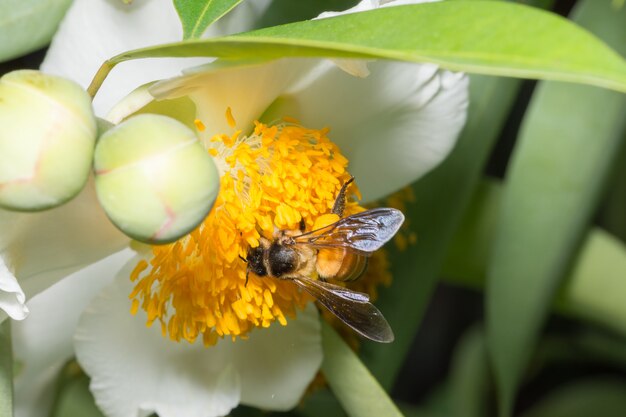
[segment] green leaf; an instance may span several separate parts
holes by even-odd
[[[560,291],[556,300],[557,307],[560,312],[603,325],[626,335],[626,306],[623,295],[626,290],[626,247],[616,238],[601,230],[595,230],[586,241],[576,264],[573,274]]]
[[[450,375],[448,379],[448,398],[451,410],[449,415],[453,416],[476,417],[486,416],[486,401],[489,384],[489,370],[486,351],[484,334],[482,328],[471,328],[462,338],[456,348],[452,361]]]
[[[626,384],[623,379],[610,378],[591,379],[574,383],[549,393],[547,397],[529,411],[522,417],[587,417],[591,416],[614,417],[622,417],[626,408]]]
[[[51,417],[103,417],[102,413],[96,406],[93,396],[89,390],[89,379],[86,375],[82,375],[69,381],[64,385],[53,413]]]
[[[527,112],[517,146],[510,167],[488,273],[486,313],[487,317],[487,339],[499,394],[500,416],[510,415],[515,392],[559,284],[565,276],[598,200],[626,126],[626,96],[597,88],[543,82],[537,89]],[[595,31],[610,44],[626,52],[625,10],[615,11],[606,0],[581,2],[575,13],[577,21]]]
[[[105,65],[104,75],[117,63],[137,58],[206,56],[238,59],[292,57],[333,57],[378,58],[415,62],[434,62],[445,68],[475,73],[558,80],[591,84],[626,92],[626,61],[594,36],[555,14],[519,4],[488,1],[437,2],[385,8],[326,19],[294,23],[220,38],[206,39],[151,47],[127,52],[112,58]],[[89,92],[95,93],[103,80],[96,79]]]
[[[413,186],[417,204],[409,206],[406,214],[411,220],[412,228],[418,235],[417,244],[392,259],[392,270],[395,281],[388,289],[381,290],[377,304],[393,328],[396,338],[390,345],[363,344],[363,358],[384,387],[391,387],[409,349],[439,276],[447,249],[459,225],[487,159],[512,105],[520,85],[519,80],[476,76],[472,76],[470,84],[470,105],[467,124],[452,153],[441,165]]]
[[[11,320],[6,320],[2,323],[0,323],[0,417],[11,417],[13,414],[13,361],[11,335]]]
[[[626,242],[626,214],[626,136],[619,156],[619,160],[611,182],[608,187],[609,193],[607,199],[602,205],[602,210],[600,214],[600,224],[607,229]]]
[[[225,15],[243,0],[174,0],[175,7],[183,26],[183,38],[188,39],[199,38],[211,24],[218,20]]]
[[[596,228],[589,231],[570,274],[561,287],[553,304],[554,311],[568,316],[598,324],[626,336],[626,304],[622,295],[626,293],[626,246],[618,239],[601,229]],[[502,187],[499,183],[491,180],[482,182],[476,193],[450,248],[443,269],[443,275],[450,283],[477,288],[484,288],[489,260],[489,248],[493,247],[496,233],[496,225],[503,192]]]
[[[322,320],[322,344],[324,352],[324,357],[321,369],[331,389],[347,413],[351,417],[402,417],[401,413],[393,402],[358,357],[329,324]]]
[[[49,43],[60,22],[70,5],[72,0],[1,0],[0,5],[0,63],[26,54],[42,47]]]

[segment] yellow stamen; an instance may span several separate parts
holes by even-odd
[[[206,128],[204,124],[201,120],[197,119],[195,119],[194,122],[195,125],[197,130],[201,132],[203,132],[207,129]]]
[[[271,238],[277,229],[297,229],[302,218],[310,231],[319,217],[329,213],[342,184],[351,177],[346,169],[348,161],[327,137],[328,129],[316,130],[289,123],[267,125],[256,122],[253,134],[248,137],[219,135],[207,141],[222,173],[219,195],[211,212],[200,226],[187,236],[172,244],[152,247],[153,258],[148,263],[140,262],[131,275],[136,285],[131,296],[148,314],[148,325],[157,320],[171,339],[193,341],[200,336],[206,345],[214,345],[221,336],[244,337],[255,327],[267,327],[276,320],[283,325],[312,299],[290,281],[258,276],[251,273],[246,286],[246,264],[239,257],[246,257],[249,248],[258,246],[260,235]],[[344,214],[352,214],[364,209],[349,201]]]
[[[232,113],[232,109],[229,107],[227,107],[225,115],[228,123],[231,128],[235,128],[236,124],[236,122],[234,118]]]

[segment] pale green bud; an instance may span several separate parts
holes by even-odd
[[[103,134],[97,143],[94,159],[96,191],[101,204],[112,221],[121,231],[138,240],[149,243],[166,243],[176,240],[192,230],[206,217],[213,205],[219,189],[219,174],[211,157],[198,140],[192,130],[174,119],[159,115],[145,114],[130,118]]]
[[[78,85],[72,81],[30,70],[22,70],[9,73],[0,78],[0,206],[9,209],[27,211],[41,210],[59,205],[74,197],[83,187],[89,175],[96,136],[96,123],[88,94]]]

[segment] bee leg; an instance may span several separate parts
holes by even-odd
[[[336,214],[340,217],[342,217],[346,202],[346,194],[348,186],[356,179],[352,177],[346,181],[342,186],[336,199],[332,209],[331,213]]]
[[[246,279],[244,285],[244,287],[248,287],[247,286],[249,279],[249,269],[246,273]]]

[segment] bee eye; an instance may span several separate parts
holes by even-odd
[[[292,272],[296,269],[297,261],[297,254],[295,250],[289,247],[275,243],[269,248],[269,262],[273,275],[278,276]]]
[[[267,270],[263,262],[263,250],[260,246],[256,248],[251,248],[248,252],[247,258],[248,266],[248,270],[251,271],[258,276],[267,276]]]

